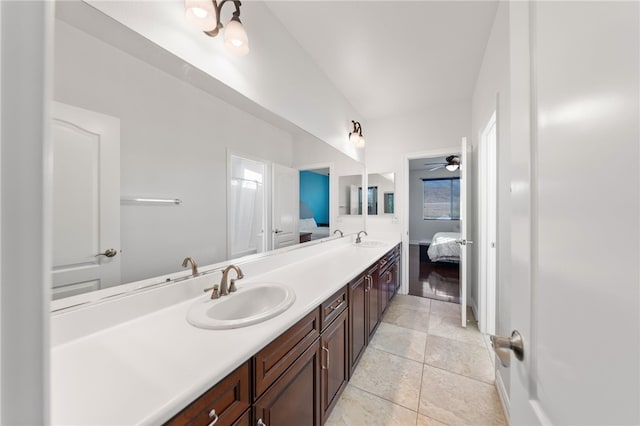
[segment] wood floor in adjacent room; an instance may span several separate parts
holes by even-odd
[[[454,263],[434,262],[420,262],[420,246],[415,244],[409,244],[409,295],[411,295],[460,304],[459,264]]]

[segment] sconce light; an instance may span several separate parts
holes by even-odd
[[[352,120],[352,128],[349,134],[349,141],[354,144],[358,148],[363,148],[365,145],[365,140],[362,134],[362,129],[360,123]]]
[[[248,39],[246,32],[239,18],[241,2],[237,0],[223,0],[218,4],[217,0],[185,0],[185,14],[188,20],[197,28],[201,30],[210,37],[215,37],[223,27],[220,17],[221,10],[225,3],[232,2],[235,6],[235,11],[231,19],[226,25],[224,32],[224,43],[226,48],[232,53],[238,56],[244,56],[249,52]]]

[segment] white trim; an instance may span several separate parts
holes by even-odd
[[[402,214],[401,217],[401,227],[402,231],[401,235],[402,245],[402,271],[406,271],[402,275],[402,282],[399,291],[400,294],[407,294],[409,287],[409,242],[409,180],[410,168],[409,161],[413,159],[427,158],[434,157],[438,157],[451,154],[459,151],[460,146],[453,146],[449,147],[410,153],[403,155],[402,170],[402,190],[400,203],[396,201],[396,209],[399,203]]]
[[[0,54],[2,81],[2,113],[0,117],[2,162],[0,169],[2,180],[0,192],[2,238],[0,291],[2,295],[0,309],[4,320],[0,335],[0,349],[2,362],[1,401],[1,424],[50,424],[50,320],[49,309],[51,288],[51,169],[50,106],[52,90],[54,3],[50,2],[0,2],[1,16],[0,31],[3,44]]]
[[[510,417],[510,402],[508,393],[501,375],[500,370],[496,369],[495,372],[495,386],[497,390],[503,411],[508,424]]]
[[[496,314],[497,257],[497,249],[495,245],[497,241],[497,180],[497,113],[495,109],[480,135],[478,146],[478,211],[479,215],[478,224],[478,313],[479,328],[482,333],[495,334]],[[493,129],[495,137],[492,146],[488,145],[488,137]],[[492,194],[489,185],[492,174],[493,176]],[[494,248],[489,248],[490,240],[494,241]],[[490,221],[494,222],[491,230]],[[493,257],[489,251],[493,249]],[[488,279],[491,275],[493,279]]]

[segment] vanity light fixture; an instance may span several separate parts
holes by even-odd
[[[238,56],[243,56],[249,53],[248,38],[245,30],[239,18],[241,2],[237,0],[222,0],[218,5],[218,0],[185,0],[185,14],[187,18],[194,26],[202,31],[207,35],[214,38],[224,26],[221,22],[220,15],[221,10],[225,3],[232,2],[235,6],[235,11],[231,19],[226,25],[223,36],[225,47],[232,53]]]
[[[351,120],[352,126],[351,130],[349,134],[349,141],[354,144],[358,148],[363,148],[365,145],[365,140],[362,134],[362,129],[360,123],[353,120]]]

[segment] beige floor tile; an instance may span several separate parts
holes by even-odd
[[[418,414],[417,422],[416,426],[447,426],[447,425],[436,420],[425,416],[421,414]]]
[[[482,347],[478,345],[470,344],[434,335],[430,335],[427,340],[426,351],[424,361],[427,364],[469,377],[484,381],[490,384],[494,383],[495,374],[493,365],[486,347]]]
[[[445,316],[454,316],[459,318],[461,314],[461,305],[459,304],[441,301],[435,300],[431,300],[431,310],[432,314],[436,315]]]
[[[325,426],[362,426],[366,425],[375,426],[401,426],[414,425],[416,422],[416,412],[392,403],[386,400],[359,389],[351,385],[348,385],[333,410],[330,416],[326,421]]]
[[[445,316],[431,315],[429,322],[428,334],[447,338],[485,347],[485,344],[481,335],[477,327],[477,325],[468,323],[466,328],[461,327],[459,319],[452,316]]]
[[[393,303],[387,310],[383,318],[383,322],[384,322],[411,329],[424,332],[427,332],[429,328],[429,309],[422,308],[404,304],[397,304]]]
[[[436,368],[425,365],[423,375],[420,399],[419,413],[450,425],[507,425],[504,417],[497,392],[494,386]]]
[[[349,384],[412,410],[417,411],[419,399],[421,376],[423,364],[370,347],[368,347],[362,357]]]
[[[399,305],[410,306],[421,309],[425,310],[429,310],[431,305],[432,301],[431,299],[415,296],[407,295],[403,295],[398,294],[394,298],[391,303],[393,305]]]
[[[374,348],[417,361],[422,363],[424,358],[427,335],[426,333],[382,322],[379,326],[374,336],[369,345]]]

